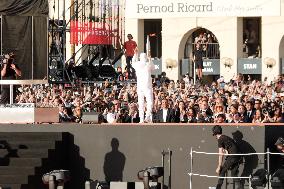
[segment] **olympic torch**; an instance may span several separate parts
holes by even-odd
[[[146,53],[148,58],[151,58],[151,46],[149,38],[149,35],[147,35],[146,48]]]

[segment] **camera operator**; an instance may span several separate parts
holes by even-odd
[[[4,80],[14,80],[18,78],[16,77],[21,77],[21,71],[18,66],[14,63],[14,54],[12,53],[5,55],[3,61],[2,60],[1,73],[1,79]],[[3,85],[2,88],[0,104],[5,104],[9,103],[10,99],[10,89],[8,85]],[[15,93],[15,89],[14,87],[14,91]],[[16,96],[15,94],[14,97]]]

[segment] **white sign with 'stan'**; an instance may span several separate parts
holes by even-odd
[[[240,17],[249,16],[281,16],[281,4],[280,0],[189,0],[191,1],[185,0],[126,0],[126,17],[129,18],[145,19],[156,18],[165,18],[192,17],[206,17],[229,16],[236,16]]]

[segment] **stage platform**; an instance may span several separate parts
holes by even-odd
[[[106,154],[113,154],[114,167],[112,168],[117,171],[118,167],[123,174],[123,181],[133,182],[137,181],[137,172],[147,167],[161,165],[161,151],[169,149],[173,151],[172,162],[172,188],[189,188],[189,178],[188,173],[190,169],[190,152],[191,146],[195,151],[212,152],[217,152],[217,142],[210,132],[213,124],[205,125],[198,125],[156,124],[146,124],[132,125],[134,124],[98,125],[64,124],[47,124],[37,125],[33,124],[25,125],[8,124],[6,125],[2,124],[0,127],[0,134],[6,132],[10,133],[17,132],[48,133],[52,132],[63,133],[68,133],[74,136],[74,142],[78,147],[80,154],[84,159],[85,167],[90,170],[90,178],[96,180],[105,180],[104,167]],[[223,126],[225,134],[238,140],[245,145],[244,149],[249,153],[258,152],[265,152],[268,147],[272,152],[276,150],[274,144],[278,136],[284,136],[284,127],[279,126],[265,126],[245,124],[247,126],[233,126],[231,125]],[[193,170],[197,173],[209,175],[215,175],[216,164],[218,159],[217,156],[196,154],[195,157]],[[211,178],[207,178],[193,177],[193,188],[207,188],[215,185],[217,179]],[[244,174],[248,174],[258,168],[265,166],[265,159],[263,155],[260,155],[251,159],[249,172]],[[119,142],[119,146],[117,151],[112,151],[111,142],[115,137]],[[123,167],[118,159],[125,156],[125,164]],[[166,185],[168,179],[166,174]],[[276,161],[272,158],[271,162]]]

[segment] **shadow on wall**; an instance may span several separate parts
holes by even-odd
[[[112,181],[123,181],[123,173],[125,165],[126,159],[125,155],[121,152],[119,150],[119,141],[117,138],[113,138],[111,141],[111,145],[112,151],[107,153],[105,156],[103,170],[104,168],[105,180],[105,181],[109,183]]]
[[[270,152],[277,153],[279,153],[276,146],[275,147],[275,143],[279,137],[284,137],[284,127],[274,126],[266,126],[265,129],[265,149],[266,151],[268,147],[270,151]],[[272,174],[278,170],[279,169],[284,168],[284,156],[278,155],[270,155],[270,173]]]
[[[243,154],[252,153],[256,153],[256,151],[252,146],[252,145],[247,142],[248,141],[243,140],[243,133],[240,131],[238,130],[234,132],[233,131],[232,135],[238,147],[240,153]],[[248,177],[253,173],[254,169],[256,169],[258,165],[258,161],[259,161],[258,155],[252,155],[250,156],[243,156],[243,160],[244,166],[243,172],[241,173],[241,177]]]
[[[12,149],[9,143],[5,140],[1,140],[0,143],[0,149],[7,150],[7,153],[2,157],[0,157],[0,166],[9,166],[10,162],[10,158],[13,157],[19,157],[17,151],[19,150],[15,149]],[[21,148],[21,144],[19,147]]]

